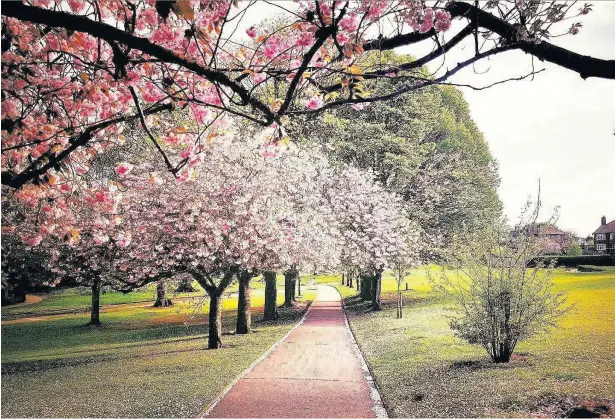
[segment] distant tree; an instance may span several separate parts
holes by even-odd
[[[196,290],[193,285],[193,280],[190,276],[186,275],[185,275],[183,276],[182,276],[175,291],[177,293],[184,293],[195,292]]]
[[[395,280],[397,284],[397,294],[396,317],[400,320],[403,316],[403,294],[401,286],[406,277],[410,274],[410,269],[416,267],[419,262],[418,255],[419,251],[418,244],[418,235],[416,231],[413,238],[411,235],[407,240],[410,242],[404,252],[401,252],[392,259],[391,266]]]
[[[564,247],[564,252],[566,256],[581,256],[583,253],[581,246],[576,242],[575,241],[571,241]]]
[[[540,264],[530,269],[527,264],[540,254],[540,246],[535,238],[524,234],[512,235],[510,229],[501,224],[488,227],[484,232],[464,234],[456,239],[454,248],[448,256],[449,270],[443,269],[441,274],[432,280],[436,287],[451,297],[458,306],[458,315],[450,324],[460,337],[471,343],[482,345],[495,363],[509,362],[517,343],[556,325],[556,321],[565,311],[563,305],[566,299],[565,294],[554,292],[552,278],[552,267]]]
[[[157,282],[156,287],[156,299],[153,306],[156,307],[167,307],[172,305],[173,303],[171,299],[167,297],[167,280],[162,279]]]
[[[292,119],[289,128],[291,135],[306,143],[322,145],[333,162],[347,163],[359,168],[373,171],[377,180],[389,191],[399,194],[403,199],[409,215],[423,233],[423,241],[432,244],[424,248],[441,247],[463,225],[478,229],[498,218],[501,212],[501,204],[497,194],[499,179],[496,164],[481,133],[471,118],[469,108],[460,91],[450,86],[434,86],[408,96],[399,97],[383,103],[373,103],[359,111],[349,107],[329,110],[320,115]],[[363,82],[376,92],[394,87],[400,80],[384,79]],[[401,64],[412,61],[410,57],[387,52],[385,60]]]
[[[44,248],[32,248],[24,243],[20,237],[13,233],[6,231],[2,233],[1,250],[1,272],[2,306],[25,302],[27,292],[39,291],[48,288],[44,285],[53,282],[54,276],[47,264],[51,256]]]
[[[564,246],[559,242],[555,240],[551,239],[547,237],[538,237],[538,242],[540,254],[547,255],[558,255],[562,253]]]

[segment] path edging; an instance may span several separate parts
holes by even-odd
[[[371,371],[365,359],[363,352],[357,342],[355,334],[349,322],[345,309],[344,299],[338,288],[332,285],[328,285],[336,290],[340,296],[346,327],[349,332],[349,338],[353,352],[359,360],[364,373],[364,377],[366,380],[370,389],[370,393],[373,403],[372,409],[376,415],[377,418],[384,419],[388,419],[389,417],[388,413],[384,405],[381,394],[374,379]]]
[[[201,411],[197,418],[206,418],[216,406],[230,391],[238,382],[252,371],[256,366],[270,355],[282,342],[286,340],[289,335],[305,321],[308,313],[312,306],[311,301],[309,306],[298,323],[293,326],[287,333],[276,342],[264,353],[242,372],[221,392],[213,400],[206,408]]]

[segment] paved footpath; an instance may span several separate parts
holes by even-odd
[[[209,417],[342,417],[363,418],[386,417],[380,398],[348,326],[343,310],[340,295],[335,288],[328,286],[319,286],[317,297],[307,314],[304,322],[297,327],[264,359],[238,381],[208,413]]]

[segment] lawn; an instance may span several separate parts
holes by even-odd
[[[41,302],[34,304],[19,304],[2,308],[2,320],[6,320],[28,316],[39,316],[44,315],[83,312],[90,310],[91,300],[90,287],[78,287],[67,289],[57,289],[45,294],[40,295],[44,298]],[[113,292],[104,288],[101,294],[101,305],[111,305],[137,303],[147,302],[155,300],[156,294],[156,287],[154,283],[129,293]],[[195,281],[194,285],[198,293],[175,293],[171,291],[168,296],[171,298],[184,298],[196,295],[202,294],[202,290]]]
[[[117,301],[125,296],[108,293],[106,301],[117,305],[104,307],[99,328],[86,327],[89,315],[81,310],[89,306],[89,298],[71,291],[62,291],[49,296],[53,300],[29,305],[29,310],[40,314],[52,306],[77,308],[77,314],[41,318],[36,321],[2,323],[2,412],[5,417],[25,416],[52,417],[118,416],[159,417],[196,416],[241,372],[287,332],[300,318],[308,302],[315,297],[315,287],[303,286],[302,301],[295,309],[280,309],[281,320],[274,322],[261,322],[264,299],[263,284],[253,279],[252,301],[254,333],[246,336],[233,335],[237,299],[231,287],[223,305],[223,348],[215,351],[206,350],[207,316],[207,299],[197,298],[177,300],[173,307],[152,308],[154,293],[149,290],[135,293],[126,302],[148,302],[141,305],[122,305]],[[283,302],[283,287],[279,287],[278,302]]]
[[[545,416],[561,416],[574,405],[615,404],[615,271],[584,273],[572,273],[557,269],[554,279],[557,289],[569,293],[568,303],[573,307],[559,323],[557,329],[519,344],[514,361],[507,365],[495,365],[490,363],[483,349],[469,344],[455,336],[448,324],[453,312],[451,303],[431,291],[426,273],[430,267],[417,270],[407,279],[410,290],[404,292],[405,304],[404,319],[395,319],[395,281],[386,274],[383,281],[384,312],[373,313],[354,296],[346,297],[345,302],[350,323],[381,392],[390,415],[395,417],[476,416],[527,416],[534,414]],[[345,295],[356,294],[347,287],[337,285]]]

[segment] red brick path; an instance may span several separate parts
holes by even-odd
[[[270,354],[253,368],[247,375],[240,379],[209,413],[211,417],[334,417],[371,418],[386,415],[380,404],[380,400],[346,322],[339,293],[333,287],[320,286],[316,300],[308,311],[305,321],[291,332]]]

